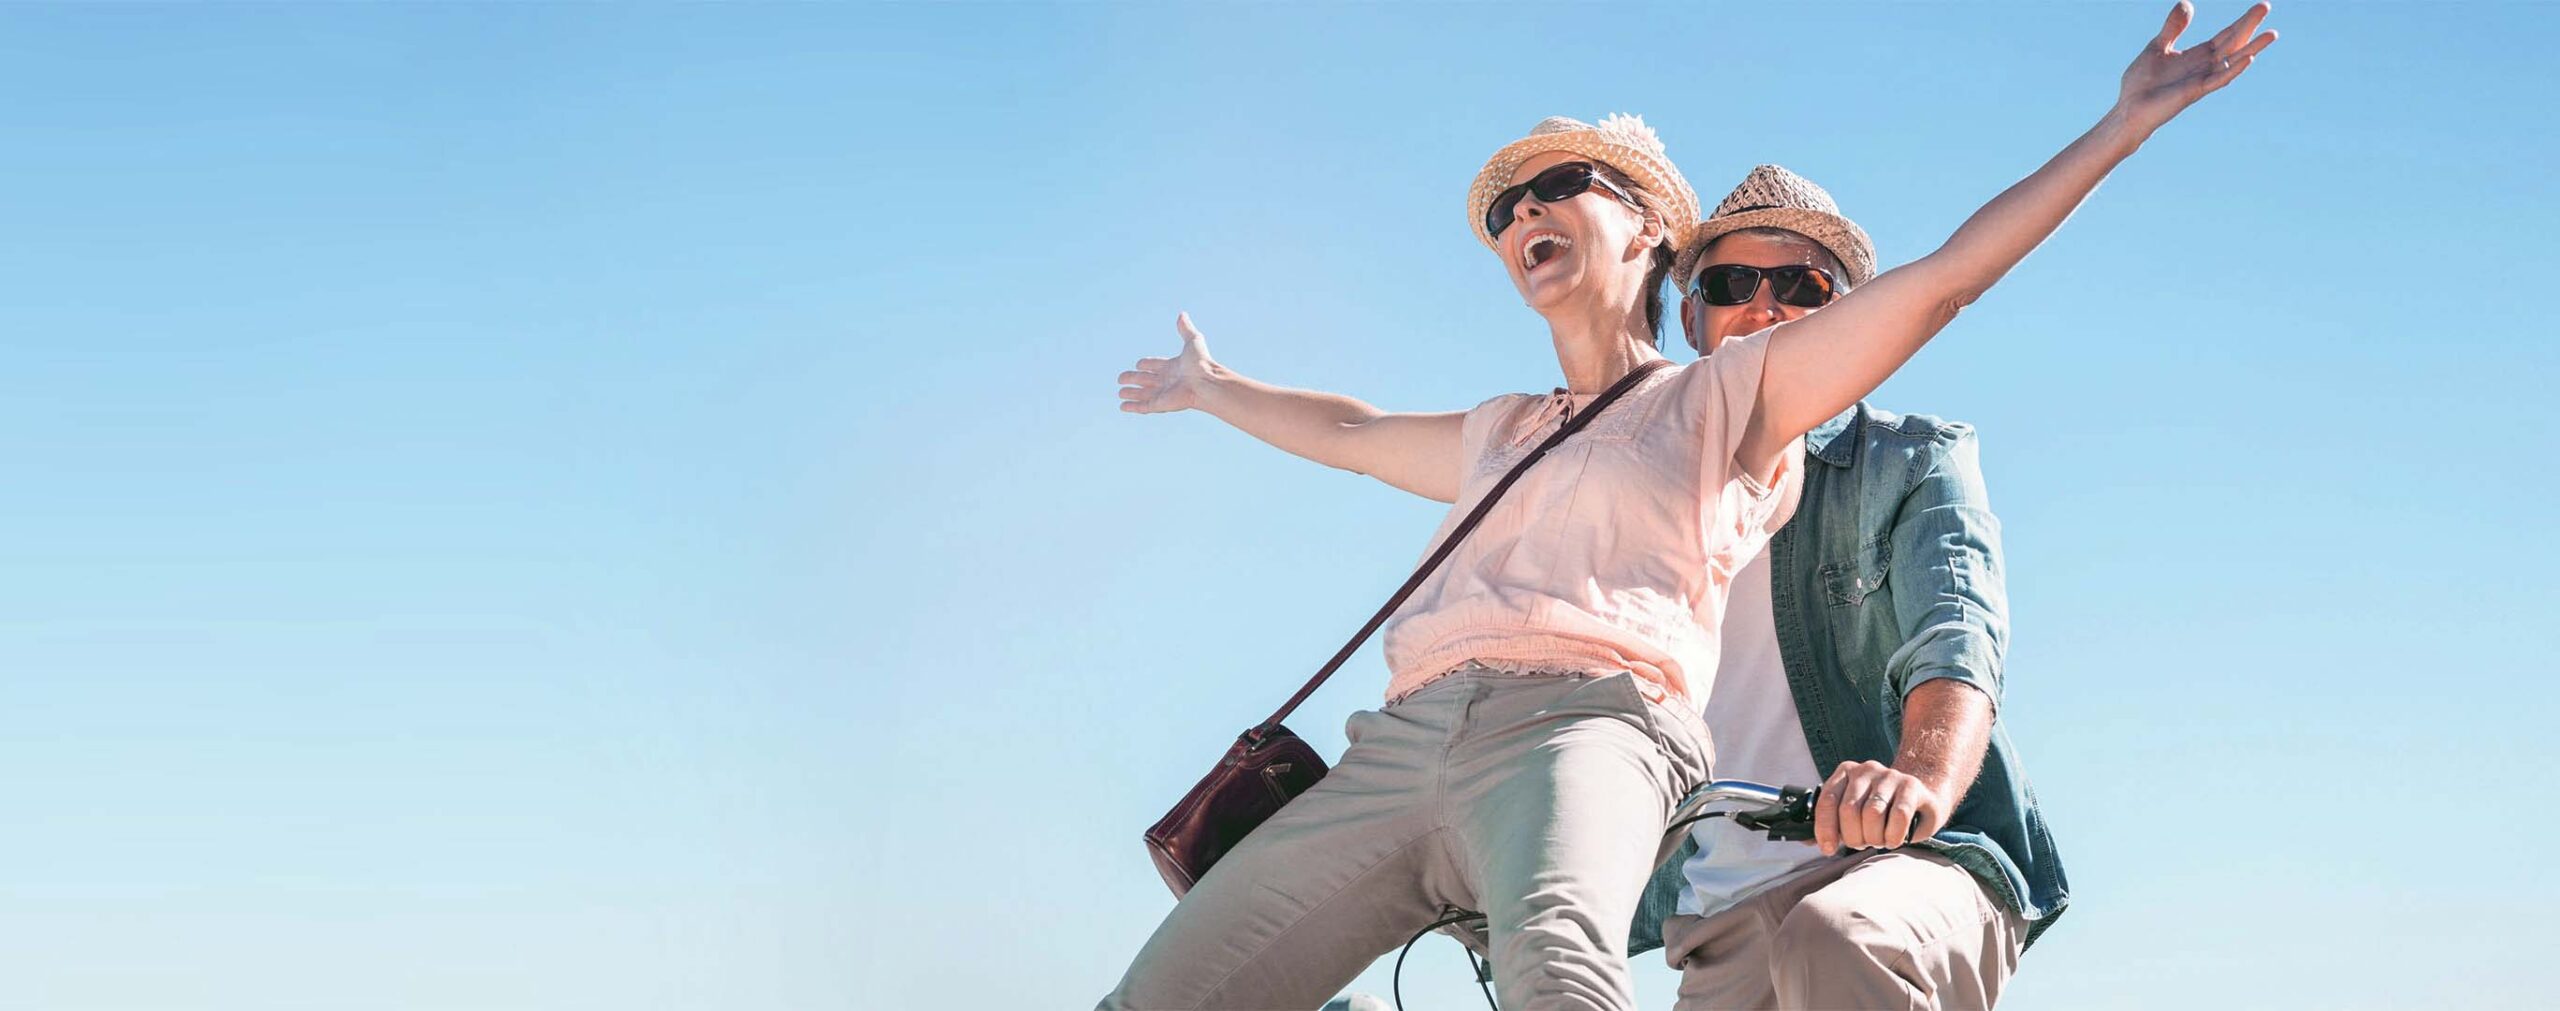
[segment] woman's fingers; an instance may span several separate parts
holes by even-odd
[[[2172,8],[2166,18],[2162,29],[2152,41],[2150,47],[2152,51],[2166,52],[2173,48],[2177,38],[2190,23],[2193,15],[2192,5],[2185,0],[2180,0]]]
[[[2253,63],[2256,55],[2275,41],[2275,33],[2269,32],[2260,36],[2209,74],[2202,88],[2203,93],[2209,93],[2226,85],[2235,79]]]
[[[2249,64],[2253,62],[2253,57],[2241,57],[2229,60],[2205,80],[2202,91],[2208,94],[2225,86],[2246,70]]]
[[[1164,390],[1163,384],[1152,374],[1141,372],[1126,372],[1121,375],[1118,395],[1124,410],[1134,409],[1143,411],[1152,406],[1161,396]]]
[[[2255,5],[2213,37],[2189,51],[2200,53],[2204,58],[2204,66],[2200,75],[2204,80],[2204,92],[2214,90],[2238,74],[2249,59],[2274,41],[2274,33],[2255,34],[2271,10],[2270,4],[2262,2]]]
[[[1140,362],[1141,367],[1121,373],[1118,378],[1120,385],[1118,392],[1121,410],[1134,413],[1162,413],[1182,410],[1192,405],[1181,392],[1182,384],[1166,359],[1145,359]]]
[[[1177,326],[1187,351],[1205,347],[1205,339],[1189,319],[1187,312],[1178,313]]]
[[[2238,48],[2242,41],[2249,38],[2268,15],[2271,9],[2269,4],[2262,2],[2254,5],[2205,44],[2218,53],[2231,54]]]
[[[2276,40],[2276,33],[2271,31],[2256,36],[2245,45],[2230,53],[2215,74],[2222,80],[2216,82],[2216,87],[2234,77],[2261,52]]]

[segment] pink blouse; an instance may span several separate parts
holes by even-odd
[[[1667,694],[1702,700],[1717,667],[1721,618],[1733,578],[1764,545],[1772,524],[1790,512],[1801,485],[1801,439],[1787,450],[1775,484],[1764,487],[1733,459],[1755,402],[1770,330],[1728,340],[1700,362],[1659,369],[1528,471],[1383,628],[1390,702],[1471,660],[1499,668],[1630,672]],[[1580,411],[1594,396],[1508,394],[1480,403],[1463,420],[1463,450],[1470,464],[1457,501],[1424,552],[1426,557],[1507,471],[1564,421],[1567,402]]]

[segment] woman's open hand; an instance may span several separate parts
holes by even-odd
[[[1183,312],[1176,320],[1183,347],[1174,358],[1141,358],[1132,370],[1120,374],[1120,410],[1132,413],[1163,413],[1197,408],[1215,362],[1210,357],[1203,337]]]
[[[2258,2],[2225,29],[2204,42],[2184,50],[2174,49],[2178,36],[2189,26],[2195,11],[2190,3],[2180,0],[2169,14],[2162,29],[2123,74],[2117,109],[2139,137],[2145,137],[2202,97],[2230,83],[2248,68],[2256,55],[2277,40],[2276,32],[2256,32],[2270,11],[2269,3]]]

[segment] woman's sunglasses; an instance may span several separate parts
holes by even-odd
[[[1838,291],[1836,279],[1828,272],[1816,267],[1797,265],[1763,268],[1739,264],[1713,264],[1700,269],[1689,286],[1706,304],[1716,306],[1740,306],[1753,300],[1765,276],[1770,285],[1773,297],[1780,303],[1803,308],[1819,308],[1835,298]]]
[[[1601,173],[1591,162],[1573,161],[1558,164],[1539,173],[1527,181],[1506,188],[1495,197],[1486,211],[1485,224],[1488,234],[1497,238],[1514,222],[1517,205],[1524,194],[1534,194],[1544,203],[1552,204],[1573,198],[1589,190],[1595,183],[1629,206],[1641,209],[1640,205],[1632,195]]]

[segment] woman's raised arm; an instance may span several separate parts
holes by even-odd
[[[2259,2],[2213,38],[2184,51],[2173,48],[2194,11],[2182,0],[2123,75],[2118,100],[2098,124],[2028,177],[2013,185],[1974,214],[1938,250],[1859,286],[1823,310],[1779,326],[1770,338],[1758,399],[1736,458],[1763,477],[1774,472],[1778,454],[1788,443],[1868,394],[1968,305],[2049,236],[2113,168],[2142,145],[2154,131],[2205,95],[2231,83],[2277,35],[2256,33],[2270,6]]]
[[[1176,358],[1141,358],[1133,369],[1120,374],[1122,410],[1136,414],[1200,409],[1277,448],[1325,465],[1371,476],[1396,488],[1442,502],[1455,502],[1462,478],[1462,426],[1465,412],[1418,414],[1389,413],[1347,396],[1272,386],[1238,374],[1210,358],[1204,338],[1183,313],[1176,321],[1184,344]]]

